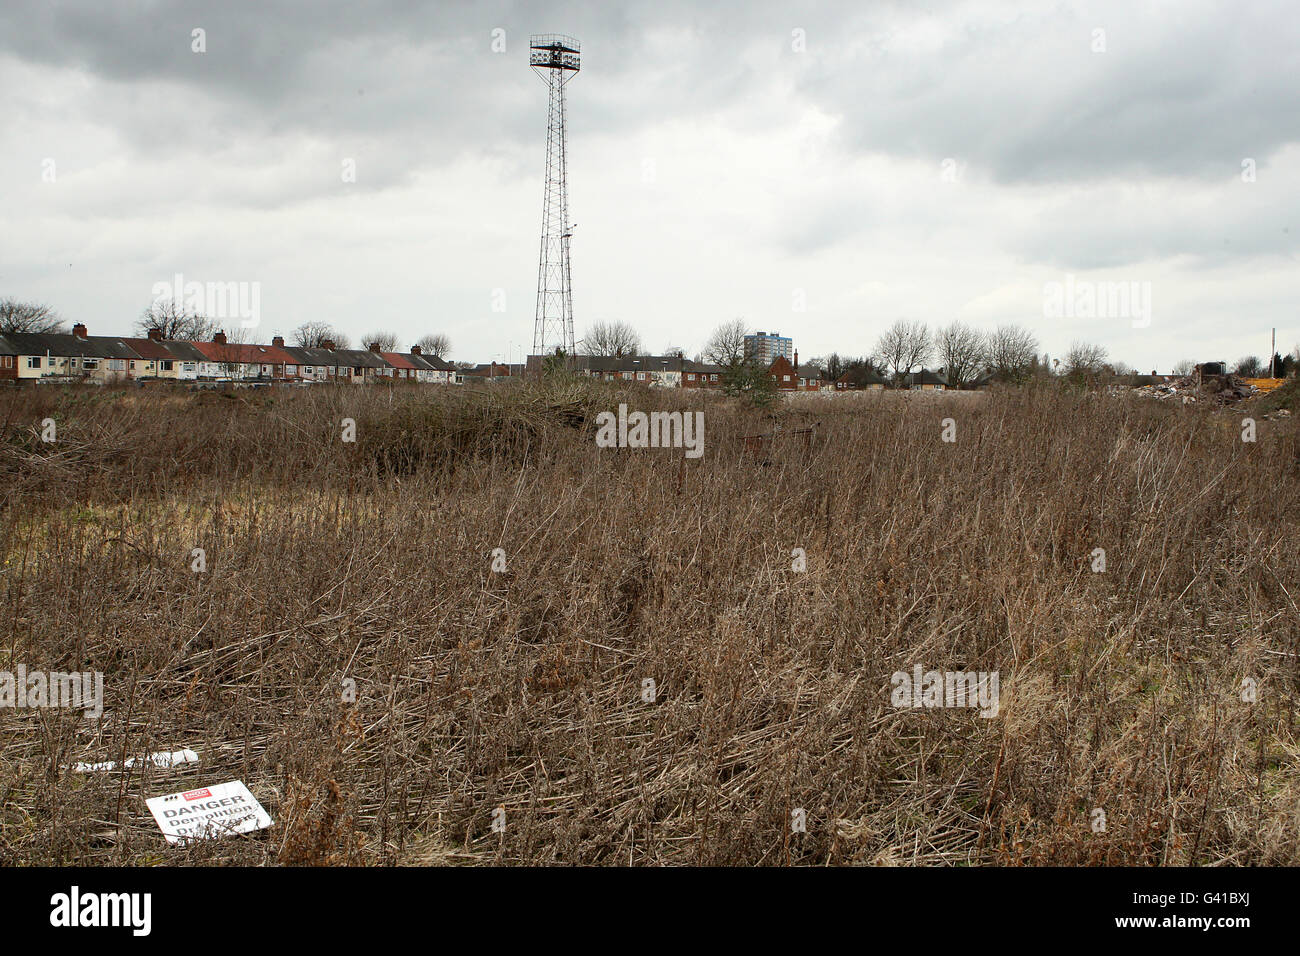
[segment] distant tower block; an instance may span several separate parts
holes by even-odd
[[[533,35],[530,40],[530,66],[549,87],[546,172],[540,249],[533,354],[542,355],[549,349],[561,348],[570,357],[575,351],[569,243],[573,230],[568,217],[565,85],[580,68],[580,50],[578,42],[569,36],[553,35]]]

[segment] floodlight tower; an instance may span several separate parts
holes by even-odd
[[[533,349],[534,354],[544,355],[547,348],[560,347],[568,357],[575,351],[569,244],[573,228],[568,219],[565,85],[580,68],[580,49],[577,41],[567,35],[533,35],[530,40],[530,66],[549,88],[546,169]]]

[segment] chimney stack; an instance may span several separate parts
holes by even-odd
[[[797,371],[799,364],[798,356],[798,352],[796,348],[794,351],[794,366]]]
[[[320,344],[320,347],[330,351],[335,350],[335,342],[331,339],[323,339]]]
[[[370,343],[369,350],[375,353],[379,353],[381,349],[379,342]]]
[[[78,322],[73,327],[72,334],[77,337],[83,339],[87,339],[87,327],[82,323]]]
[[[410,350],[411,354],[418,355],[422,355],[422,348],[418,345],[412,345]]]
[[[277,335],[273,337],[272,342],[273,347],[282,348],[284,345],[284,340],[282,336]]]
[[[159,342],[163,340],[162,330],[156,327],[155,327],[148,330],[148,339],[152,341]]]
[[[213,337],[213,343],[222,345],[227,344],[227,338],[224,331],[217,331]]]

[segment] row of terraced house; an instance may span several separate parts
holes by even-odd
[[[385,352],[376,347],[364,350],[338,349],[329,340],[314,348],[287,346],[279,335],[269,345],[230,343],[224,332],[217,332],[209,342],[165,340],[157,329],[144,338],[87,335],[86,325],[78,323],[71,333],[0,333],[0,383],[82,381],[100,384],[149,379],[207,381],[316,382],[327,381],[357,383],[398,380],[459,385],[464,378],[454,365],[413,346],[409,353]]]
[[[570,369],[578,375],[609,381],[626,381],[656,387],[683,388],[723,388],[727,369],[720,365],[690,360],[680,355],[642,355],[608,356],[574,355],[570,363]],[[832,387],[833,383],[825,379],[821,370],[814,366],[799,366],[797,351],[794,364],[779,355],[768,368],[777,388],[783,390],[816,391]],[[530,354],[526,368],[529,375],[540,373],[549,357]]]
[[[688,359],[679,355],[642,355],[608,356],[574,355],[569,364],[575,374],[608,381],[625,381],[655,387],[682,388],[722,388],[728,371],[723,366]],[[882,376],[869,368],[856,368],[832,380],[819,366],[799,364],[797,349],[792,361],[779,354],[766,368],[776,390],[804,392],[858,390],[882,390],[888,385]],[[914,390],[943,390],[949,386],[942,374],[923,369],[903,378],[903,387]],[[549,356],[530,355],[526,367],[528,374],[540,374]]]

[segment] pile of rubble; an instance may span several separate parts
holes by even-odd
[[[1219,404],[1232,404],[1253,396],[1259,392],[1258,387],[1242,381],[1231,374],[1217,375],[1208,374],[1199,376],[1192,375],[1160,383],[1137,387],[1133,390],[1135,394],[1162,400],[1174,399],[1186,404],[1201,402],[1211,402]]]

